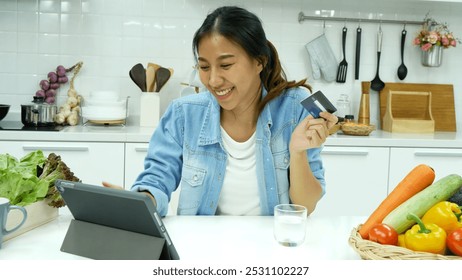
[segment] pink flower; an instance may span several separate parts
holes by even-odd
[[[428,36],[427,38],[428,42],[432,44],[436,44],[438,42],[439,36],[437,32],[433,31],[431,31]]]
[[[441,39],[441,42],[444,47],[447,47],[449,44],[449,39],[447,37],[443,36]]]
[[[445,48],[454,47],[461,42],[458,38],[454,37],[453,33],[448,29],[448,25],[445,23],[437,23],[434,19],[426,17],[423,24],[422,28],[418,33],[414,39],[413,42],[414,45],[419,46],[422,51],[431,51],[434,45],[441,46]]]
[[[431,43],[427,43],[423,45],[422,44],[421,48],[423,51],[427,51],[432,48],[433,45]]]

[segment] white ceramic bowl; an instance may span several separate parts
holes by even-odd
[[[90,98],[88,98],[92,100],[107,101],[114,101],[114,102],[119,100],[119,93],[115,91],[93,91],[91,92],[90,93]]]
[[[85,119],[93,121],[99,121],[103,120],[107,121],[118,120],[122,120],[126,119],[127,115],[127,112],[125,108],[108,107],[90,106],[86,106],[82,107],[82,115]]]
[[[87,98],[89,99],[85,99],[84,102],[85,106],[105,107],[118,108],[125,108],[126,106],[126,100],[111,101],[107,100],[93,99]]]

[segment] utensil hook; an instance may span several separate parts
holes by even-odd
[[[406,31],[406,22],[404,22],[403,30]]]
[[[326,25],[326,21],[324,19],[323,21],[323,34],[325,34]]]

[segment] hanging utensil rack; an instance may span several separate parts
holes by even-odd
[[[377,23],[388,24],[386,23],[394,24],[417,25],[421,25],[425,23],[425,21],[414,21],[400,20],[378,19],[358,18],[338,17],[312,16],[308,16],[303,14],[305,13],[301,12],[300,12],[298,16],[298,20],[300,24],[301,23],[306,20],[310,20],[331,21],[352,22],[369,23]]]

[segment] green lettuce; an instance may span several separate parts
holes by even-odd
[[[45,163],[47,159],[41,150],[31,152],[19,160],[8,154],[0,154],[0,197],[7,197],[13,205],[25,206],[44,199],[47,194],[49,186],[48,182],[41,180],[37,177],[37,169]]]

